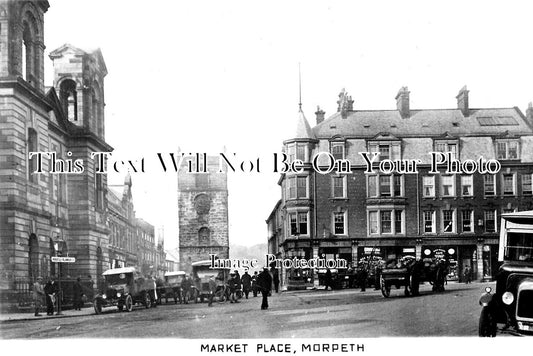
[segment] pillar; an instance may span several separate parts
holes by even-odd
[[[477,267],[476,280],[482,281],[483,277],[483,249],[484,243],[483,239],[478,239],[476,248],[477,252]]]
[[[316,290],[319,286],[318,269],[319,268],[314,268],[313,275],[313,286]],[[313,258],[319,258],[318,252],[319,248],[318,244],[313,244],[313,248],[312,246],[313,252]]]

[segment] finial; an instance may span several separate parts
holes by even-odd
[[[301,72],[300,63],[298,64],[299,72],[299,109],[301,112],[302,107],[301,92]]]

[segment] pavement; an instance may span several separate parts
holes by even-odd
[[[42,307],[41,316],[36,317],[33,312],[0,313],[0,323],[5,323],[15,321],[27,321],[40,320],[79,317],[95,314],[92,305],[84,307],[80,310],[66,309],[68,310],[62,310],[61,315],[53,314],[55,315],[46,315],[45,307]],[[297,290],[289,291],[283,291],[282,293],[286,295],[295,294],[305,294],[311,297],[322,297],[331,293],[332,292],[325,291],[321,285],[318,289]],[[335,295],[349,294],[359,289],[344,289],[342,290],[336,290]],[[367,288],[365,295],[366,294],[381,294],[381,290],[374,290],[374,288]],[[460,284],[456,282],[448,282],[451,284]]]
[[[81,310],[62,310],[61,315],[53,314],[55,315],[47,315],[45,310],[41,311],[41,316],[34,316],[34,312],[3,313],[0,314],[0,323],[8,322],[13,321],[40,320],[49,319],[68,318],[73,317],[84,316],[94,314],[94,310],[91,305],[91,307],[86,307]]]

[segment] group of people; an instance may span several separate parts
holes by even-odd
[[[237,270],[231,272],[228,280],[229,296],[230,303],[239,303],[239,300],[243,295],[247,300],[251,291],[254,297],[256,297],[260,291],[262,298],[261,310],[265,310],[268,309],[268,297],[270,294],[272,289],[273,277],[266,266],[260,274],[256,270],[253,275],[249,275],[247,269],[241,277]],[[216,290],[216,284],[212,277],[210,280],[210,299],[209,304],[211,307],[213,296]],[[278,283],[275,287],[277,293],[278,285],[279,287],[279,278]]]
[[[40,316],[41,309],[45,304],[47,316],[54,315],[56,305],[59,298],[61,297],[59,287],[54,277],[49,278],[46,284],[43,287],[43,278],[39,276],[33,286],[34,315],[37,317]],[[75,310],[80,310],[83,306],[83,287],[79,276],[73,286],[73,305]],[[59,313],[58,309],[57,313]]]

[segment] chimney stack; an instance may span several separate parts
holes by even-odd
[[[533,127],[533,102],[530,102],[526,111],[526,116],[527,120],[531,127]]]
[[[316,123],[317,125],[323,122],[325,118],[325,111],[321,110],[319,106],[317,106],[317,111],[315,112],[316,118]]]
[[[457,105],[458,109],[460,109],[465,117],[469,117],[469,99],[468,95],[469,91],[467,89],[466,84],[459,92],[459,93],[456,97],[457,101]]]
[[[402,118],[408,118],[410,115],[409,97],[410,91],[409,93],[408,87],[402,87],[395,98],[397,102],[397,108]]]
[[[351,96],[347,93],[345,89],[343,88],[341,92],[339,94],[339,100],[337,101],[338,107],[338,112],[340,112],[342,116],[342,118],[346,119],[348,111],[353,111],[353,105],[354,101]]]

